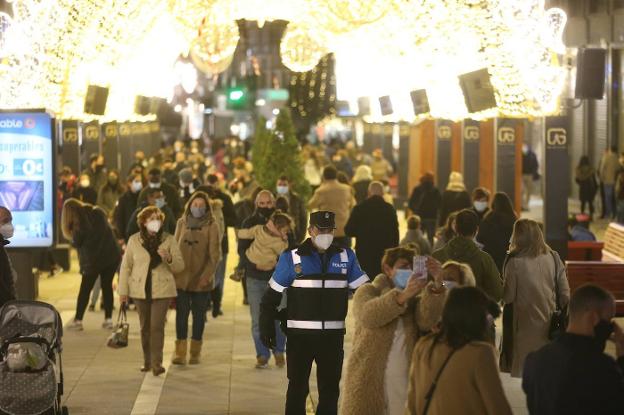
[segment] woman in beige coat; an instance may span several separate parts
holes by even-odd
[[[504,327],[505,333],[511,328],[511,356],[502,357],[503,368],[508,365],[512,377],[522,377],[522,370],[527,354],[540,348],[549,342],[548,335],[551,317],[555,310],[555,277],[559,288],[560,307],[566,307],[569,301],[570,293],[564,265],[558,254],[546,245],[543,234],[538,223],[528,219],[520,219],[515,224],[511,240],[510,253],[503,269],[504,287],[503,301],[507,304],[513,304],[513,327]],[[503,343],[503,351],[508,350],[510,345]]]
[[[442,324],[439,332],[422,338],[417,344],[413,353],[406,414],[449,415],[459,414],[466,415],[511,415],[512,411],[504,393],[498,369],[495,348],[487,341],[492,320],[498,316],[500,312],[497,305],[481,290],[475,287],[459,287],[451,290],[443,311]],[[436,385],[432,392],[434,381]]]
[[[182,271],[184,264],[180,250],[173,236],[164,232],[162,226],[164,219],[164,214],[157,207],[148,206],[138,214],[137,219],[140,231],[132,235],[129,239],[121,266],[119,277],[119,289],[120,301],[124,307],[129,297],[133,299],[139,315],[141,331],[141,339],[144,357],[144,364],[140,371],[146,372],[151,369],[155,377],[165,372],[162,363],[164,340],[164,330],[167,310],[170,302],[176,295],[176,286],[173,273]]]
[[[218,222],[213,215],[209,197],[206,193],[199,191],[194,193],[187,202],[183,216],[177,222],[175,237],[180,249],[185,265],[184,270],[175,274],[177,292],[176,307],[176,334],[175,355],[171,363],[178,364],[186,364],[189,313],[192,314],[192,333],[190,345],[190,365],[199,363],[209,295],[214,286],[214,276],[217,265],[221,257],[221,233]]]
[[[442,308],[448,291],[446,286],[467,284],[474,285],[474,278],[468,266],[456,263],[446,264],[443,271],[438,262],[433,259],[428,260],[428,267],[435,280],[428,284],[414,275],[405,286],[405,277],[412,274],[412,264],[415,251],[406,247],[387,249],[382,262],[383,273],[377,276],[373,282],[358,289],[354,298],[354,309],[356,324],[352,351],[348,360],[343,390],[342,408],[341,413],[347,415],[388,415],[403,414],[407,397],[408,373],[413,347],[419,336],[432,330],[440,320]]]

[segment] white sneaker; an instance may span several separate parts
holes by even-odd
[[[105,320],[102,324],[102,328],[110,330],[114,329],[113,328],[113,324],[112,319],[108,318],[109,319],[105,319]]]
[[[64,327],[69,330],[79,331],[83,331],[84,330],[83,325],[81,320],[77,320],[75,319]]]

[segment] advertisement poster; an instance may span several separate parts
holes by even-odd
[[[15,230],[10,247],[49,247],[53,245],[54,213],[54,200],[53,139],[52,120],[50,115],[42,112],[13,112],[9,113],[0,113],[0,190],[0,205],[9,209],[12,213]]]

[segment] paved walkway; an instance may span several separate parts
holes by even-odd
[[[72,415],[128,414],[137,415],[152,415],[211,414],[215,415],[282,414],[287,383],[286,370],[273,367],[261,371],[254,368],[255,354],[250,335],[250,319],[248,308],[242,304],[242,290],[240,284],[227,280],[224,301],[224,316],[217,319],[210,317],[206,327],[202,364],[192,366],[171,366],[163,377],[155,378],[150,374],[144,375],[139,370],[142,360],[136,312],[129,312],[130,330],[130,346],[116,351],[105,346],[108,332],[100,327],[103,320],[102,311],[87,312],[84,320],[85,330],[81,332],[66,331],[64,335],[63,365],[65,377],[65,401]],[[41,300],[49,302],[58,308],[66,323],[73,317],[80,276],[75,271],[40,280]],[[518,381],[504,376],[504,383],[509,399],[517,414],[526,414],[524,399]],[[175,310],[168,314],[165,348],[165,363],[170,362],[175,336]],[[353,329],[353,321],[350,315],[346,343],[348,357]],[[309,404],[311,414],[317,396],[314,378],[311,382],[312,395]],[[234,264],[235,257],[230,256],[229,263]],[[74,270],[78,267],[74,260]]]

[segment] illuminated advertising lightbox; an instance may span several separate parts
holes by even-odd
[[[54,237],[54,207],[53,132],[51,116],[44,112],[0,112],[0,205],[9,209],[12,213],[15,230],[10,247],[49,247],[53,245]]]

